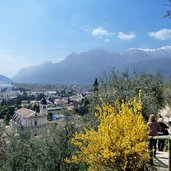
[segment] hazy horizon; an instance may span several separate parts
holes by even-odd
[[[0,1],[0,19],[1,23],[0,32],[0,74],[10,77],[14,76],[22,67],[41,64],[45,61],[58,62],[65,58],[68,55],[73,52],[77,53],[87,51],[96,48],[101,48],[118,52],[122,52],[130,48],[159,48],[163,46],[171,45],[171,20],[163,17],[168,8],[164,4],[168,1],[158,0],[145,0],[140,3],[136,0],[127,1],[123,0],[110,0],[106,1],[104,0],[96,1],[98,0],[75,1],[65,0],[61,1],[57,0],[21,0],[13,1]]]

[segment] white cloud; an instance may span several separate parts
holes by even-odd
[[[108,30],[101,28],[103,27],[99,27],[92,30],[92,35],[95,36],[107,36],[114,35],[114,33],[108,31]]]
[[[122,33],[124,32],[119,32],[118,34],[118,38],[121,40],[130,40],[135,38],[137,36],[132,32],[128,34]]]
[[[167,28],[163,29],[162,29],[156,32],[150,32],[149,35],[151,37],[153,37],[157,39],[163,40],[167,40],[171,39],[171,29],[165,29]]]

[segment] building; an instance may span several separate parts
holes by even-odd
[[[35,136],[43,134],[43,133],[46,129],[48,123],[47,116],[48,112],[47,111],[47,104],[45,99],[43,98],[40,102],[39,106],[40,110],[40,112],[34,111],[26,108],[22,108],[18,110],[15,111],[15,113],[10,121],[10,126],[12,129],[19,130],[24,129],[31,130],[31,133]]]

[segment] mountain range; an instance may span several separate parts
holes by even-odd
[[[149,49],[135,48],[129,49],[121,53],[113,52],[102,49],[93,49],[87,52],[77,53],[73,53],[68,56],[62,61],[58,63],[52,63],[50,62],[35,66],[31,66],[26,68],[22,68],[13,78],[14,82],[27,83],[52,84],[61,83],[92,83],[96,77],[97,77],[110,67],[115,67],[122,71],[126,69],[134,67],[137,72],[147,72],[153,74],[157,72],[161,72],[165,77],[169,77],[171,74],[171,46],[167,46],[156,49]]]
[[[7,87],[12,86],[12,80],[9,78],[2,75],[0,75],[0,87]]]

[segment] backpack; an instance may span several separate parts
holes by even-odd
[[[165,129],[163,133],[165,135],[169,135],[169,133],[167,129]]]

